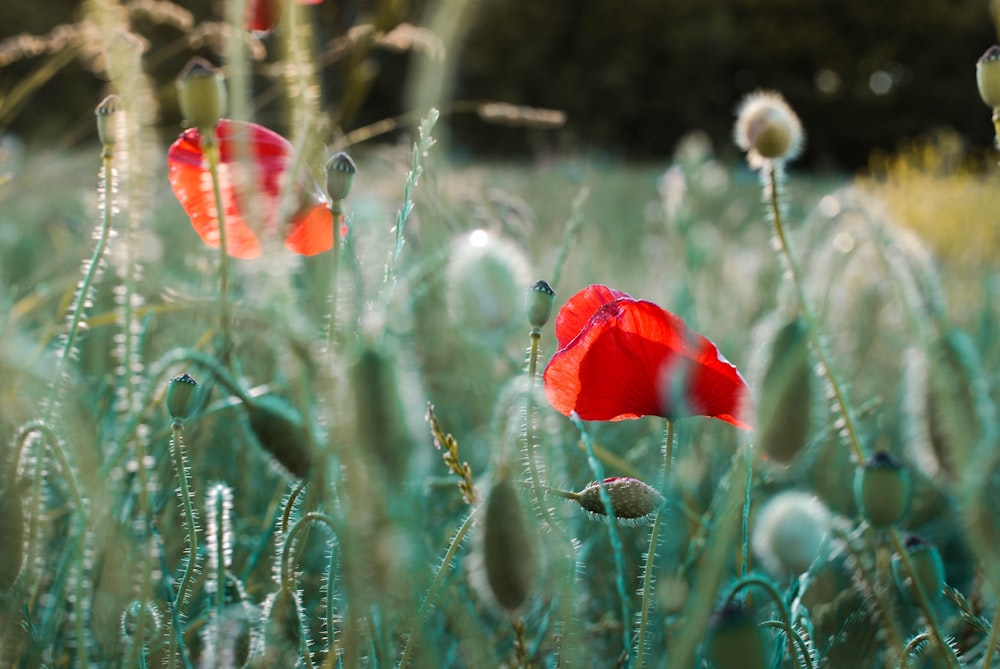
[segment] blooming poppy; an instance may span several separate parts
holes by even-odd
[[[246,6],[245,15],[245,28],[252,31],[265,32],[272,30],[280,18],[284,4],[283,0],[250,0]],[[319,4],[323,0],[297,0],[299,4]]]
[[[254,258],[261,254],[260,241],[251,221],[271,232],[278,228],[277,218],[281,202],[281,188],[286,170],[293,161],[293,145],[277,133],[256,124],[222,119],[216,126],[220,157],[218,172],[226,229],[227,254],[239,258]],[[170,148],[168,154],[169,180],[176,196],[191,219],[192,225],[204,242],[213,247],[219,247],[219,227],[212,182],[198,129],[192,128],[182,133]],[[330,250],[333,242],[333,217],[318,186],[312,183],[299,185],[298,205],[284,234],[286,248],[303,255],[313,255]],[[250,161],[239,161],[244,149]]]
[[[688,329],[681,319],[651,302],[634,299],[627,294],[601,285],[592,285],[575,294],[559,312],[554,326],[559,348],[544,371],[544,384],[547,397],[552,406],[565,415],[575,412],[584,420],[621,420],[656,414],[671,419],[697,415],[715,417],[744,429],[752,429],[743,419],[749,397],[748,387],[738,370],[722,356],[712,341]]]

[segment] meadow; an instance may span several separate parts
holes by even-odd
[[[734,119],[737,147],[720,147],[696,129],[682,139],[669,162],[637,164],[581,154],[507,162],[474,160],[449,151],[444,122],[457,109],[428,107],[361,132],[339,134],[321,110],[301,6],[288,2],[272,39],[289,116],[286,139],[255,117],[250,54],[242,37],[219,43],[222,70],[197,60],[178,76],[176,101],[187,124],[164,138],[140,43],[124,37],[129,17],[100,2],[88,14],[111,96],[93,101],[99,142],[26,151],[12,136],[0,142],[0,662],[3,667],[874,667],[990,667],[1000,661],[1000,454],[996,408],[1000,346],[996,154],[973,166],[949,135],[880,157],[863,176],[801,172],[794,161],[804,129],[779,94],[751,96]],[[479,102],[465,110],[500,125],[544,133],[564,121],[557,111]],[[988,79],[997,59],[979,63],[984,125],[1000,85]],[[273,18],[237,12],[232,27],[267,32]],[[401,132],[397,142],[373,142],[381,127]]]

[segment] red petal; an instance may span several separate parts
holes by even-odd
[[[322,253],[332,248],[334,223],[332,214],[326,204],[317,204],[301,211],[292,219],[292,228],[285,240],[285,244],[288,249],[299,254],[309,256]]]
[[[557,316],[555,324],[555,334],[559,349],[565,348],[570,341],[578,335],[591,318],[601,306],[620,297],[630,297],[626,293],[601,285],[594,284],[583,289],[571,297],[560,310]]]
[[[682,320],[652,303],[623,297],[600,307],[575,339],[554,355],[544,373],[546,394],[553,407],[567,415],[574,411],[584,420],[618,420],[653,415],[675,418],[694,415],[715,417],[745,429],[751,428],[739,418],[744,412],[749,390],[736,368],[723,358],[709,340],[687,329]]]
[[[265,32],[272,30],[280,17],[282,8],[282,0],[249,0],[245,12],[245,28],[252,31]]]

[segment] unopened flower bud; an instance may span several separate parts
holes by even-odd
[[[350,192],[357,169],[355,163],[347,153],[339,152],[330,158],[325,166],[327,182],[327,193],[330,199],[334,201],[346,199]]]
[[[913,583],[914,579],[919,582],[924,593],[932,603],[940,598],[945,580],[943,562],[937,547],[916,535],[907,535],[904,541],[904,547],[913,570],[912,578],[905,568],[902,558],[898,554],[893,556],[892,563],[892,573],[898,588],[909,601],[916,603],[918,599]]]
[[[201,130],[212,128],[216,125],[224,113],[227,101],[226,87],[221,73],[202,58],[193,58],[185,67],[177,81],[178,97],[181,111],[188,124]]]
[[[194,378],[185,373],[170,380],[166,396],[166,403],[169,415],[176,420],[183,420],[189,417],[197,405],[198,401],[199,385]]]
[[[109,95],[103,99],[95,109],[96,121],[99,138],[104,147],[113,148],[122,134],[120,121],[123,110],[120,99],[115,95]]]
[[[712,666],[716,669],[763,669],[768,666],[766,642],[757,622],[737,603],[729,601],[717,611],[710,624],[706,641],[706,655]]]
[[[663,505],[664,499],[660,493],[642,481],[627,477],[614,477],[603,480],[603,486],[610,498],[612,511],[616,520],[627,523],[638,523],[655,513]],[[596,515],[607,516],[607,511],[600,494],[601,486],[596,481],[578,493],[576,499],[580,506]]]
[[[526,602],[537,575],[537,563],[534,543],[528,517],[523,508],[514,483],[504,477],[494,484],[487,498],[483,532],[484,565],[490,590],[501,607],[509,612],[516,611]]]
[[[857,469],[854,481],[854,494],[857,505],[864,518],[875,528],[890,527],[900,521],[908,509],[910,498],[910,480],[908,472],[896,459],[886,452],[878,452],[861,467]]]
[[[770,160],[789,160],[795,158],[801,149],[803,141],[803,132],[801,124],[796,114],[779,93],[759,91],[745,97],[738,109],[735,131],[735,140],[738,146],[748,152],[751,162],[761,159]]]
[[[981,97],[985,104],[994,109],[1000,108],[1000,46],[993,45],[983,54],[977,62],[976,69],[977,86]]]
[[[526,294],[526,305],[527,319],[530,325],[535,328],[540,328],[544,326],[550,317],[556,293],[546,281],[539,280],[529,288]]]
[[[309,438],[301,416],[293,406],[279,397],[272,395],[265,395],[256,398],[244,407],[252,430],[262,448],[269,452],[277,461],[295,477],[304,478],[308,473],[312,462]]]

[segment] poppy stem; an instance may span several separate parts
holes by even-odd
[[[817,320],[810,306],[803,287],[801,271],[791,253],[783,226],[780,209],[778,168],[772,160],[767,168],[767,193],[772,221],[781,254],[785,261],[803,319],[807,325],[808,335],[822,371],[828,381],[834,400],[843,419],[844,431],[856,465],[862,465],[866,460],[855,419],[842,385],[835,374],[826,348],[820,337]]]
[[[741,590],[755,586],[765,591],[773,602],[777,609],[780,621],[780,627],[786,632],[789,654],[794,657],[797,645],[807,669],[813,669],[814,665],[806,647],[802,639],[791,625],[791,619],[788,608],[783,599],[771,583],[761,577],[744,577],[732,589],[726,599],[726,605],[737,604],[737,597]]]
[[[329,205],[333,221],[333,233],[330,288],[329,315],[327,329],[326,351],[330,351],[336,329],[338,296],[338,283],[340,255],[340,230],[344,214],[342,200],[332,200]]]
[[[223,341],[223,348],[220,356],[225,366],[230,366],[231,340],[231,317],[228,293],[229,289],[229,273],[225,214],[218,171],[220,157],[218,140],[214,128],[204,130],[202,137],[202,145],[207,161],[215,200],[217,225],[219,236],[220,264],[220,302],[219,306],[220,318],[220,325]]]
[[[664,513],[665,501],[656,514],[650,534],[648,547],[643,562],[641,597],[636,646],[636,669],[643,669],[651,592],[653,588],[652,576],[655,566],[656,550],[658,546],[659,533]],[[666,419],[666,423],[664,443],[664,464],[662,476],[661,491],[666,501],[669,476],[672,468],[673,448],[675,437],[675,420]]]
[[[181,627],[183,617],[179,610],[187,603],[189,585],[197,568],[198,551],[197,522],[188,478],[190,473],[183,441],[183,420],[175,419],[172,424],[171,451],[174,467],[178,480],[177,493],[181,503],[188,542],[183,572],[173,604],[173,628],[170,635],[168,657],[168,667],[176,667],[177,655],[183,643],[183,631]]]

